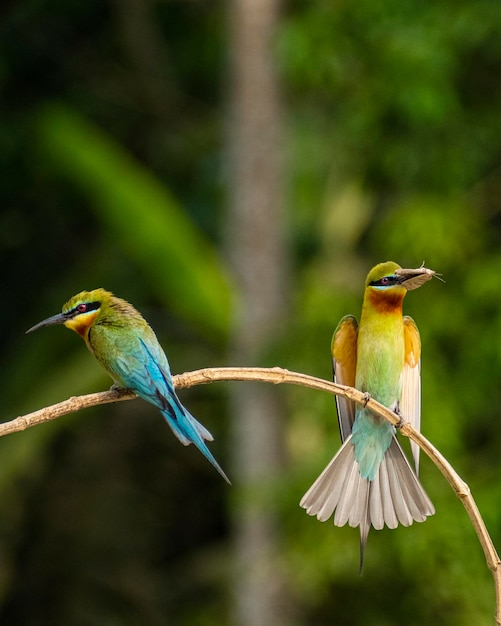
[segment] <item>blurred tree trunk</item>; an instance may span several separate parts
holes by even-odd
[[[279,15],[279,0],[230,0],[230,66],[228,149],[230,156],[229,202],[227,248],[237,285],[238,298],[233,329],[231,363],[246,365],[262,364],[266,350],[283,326],[286,311],[289,261],[286,243],[282,156],[282,105],[274,66],[272,45]],[[280,391],[265,385],[235,384],[230,388],[233,425],[233,461],[232,474],[238,487],[248,490],[249,497],[238,498],[233,517],[234,551],[237,570],[233,581],[234,614],[232,623],[242,626],[278,626],[291,623],[284,610],[291,602],[287,597],[285,577],[280,556],[277,511],[267,501],[266,486],[281,475],[284,463],[284,409]]]
[[[180,104],[181,96],[174,73],[163,33],[155,17],[155,6],[153,2],[144,2],[144,0],[110,0],[116,19],[117,33],[125,55],[130,61],[127,78],[127,83],[138,103],[152,114],[164,119],[172,115],[176,108]]]

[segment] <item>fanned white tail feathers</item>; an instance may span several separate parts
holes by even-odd
[[[385,525],[392,529],[397,527],[399,523],[409,527],[414,521],[421,522],[434,513],[434,507],[417,478],[394,435],[373,482],[360,476],[350,435],[336,454],[301,500],[300,504],[309,515],[315,515],[319,521],[327,521],[334,513],[334,524],[339,527],[348,523],[351,527],[360,527],[361,539],[361,566],[363,561],[363,551],[370,527],[380,530]]]

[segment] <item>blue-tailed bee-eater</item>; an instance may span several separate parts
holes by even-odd
[[[226,475],[206,445],[205,440],[212,441],[213,437],[207,429],[195,419],[181,403],[175,392],[168,360],[153,330],[142,316],[131,304],[101,288],[90,291],[82,291],[70,299],[62,308],[62,312],[46,319],[32,327],[27,332],[46,326],[62,324],[78,333],[84,340],[88,348],[112,378],[116,387],[130,389],[140,397],[159,409],[174,433],[184,446],[193,443],[212,464],[227,482],[230,482]]]
[[[381,530],[384,525],[394,529],[399,523],[407,527],[415,521],[421,522],[434,513],[434,508],[418,479],[419,446],[411,441],[416,472],[412,469],[397,440],[395,427],[363,406],[340,396],[336,396],[339,426],[343,445],[299,503],[311,515],[316,515],[320,521],[326,521],[334,512],[334,525],[360,527],[360,569],[363,565],[364,550],[370,527]],[[404,269],[394,262],[385,262],[375,266],[367,275],[360,325],[352,315],[343,317],[334,333],[331,345],[334,379],[338,383],[357,388],[398,414],[416,429],[420,430],[420,336],[416,325],[411,318],[402,314],[402,304],[407,291],[418,287],[436,273],[426,268],[412,270]]]

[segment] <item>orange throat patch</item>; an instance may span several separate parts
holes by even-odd
[[[378,313],[387,314],[394,314],[401,313],[403,299],[406,293],[405,288],[398,287],[390,290],[380,291],[371,288],[367,295],[371,305]]]

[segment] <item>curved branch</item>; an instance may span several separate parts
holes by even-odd
[[[175,388],[185,388],[220,381],[256,381],[274,384],[293,384],[342,396],[360,404],[366,404],[373,413],[384,418],[399,428],[400,432],[414,441],[434,463],[447,480],[466,509],[484,552],[487,564],[493,574],[496,594],[496,625],[501,626],[501,562],[469,488],[445,458],[425,437],[389,409],[371,398],[367,401],[366,394],[355,389],[304,374],[289,371],[280,367],[268,368],[256,368],[224,367],[220,368],[206,368],[173,376]],[[118,390],[113,388],[108,391],[70,398],[62,402],[0,424],[0,437],[55,419],[69,413],[97,405],[136,398],[135,394],[128,390]]]

